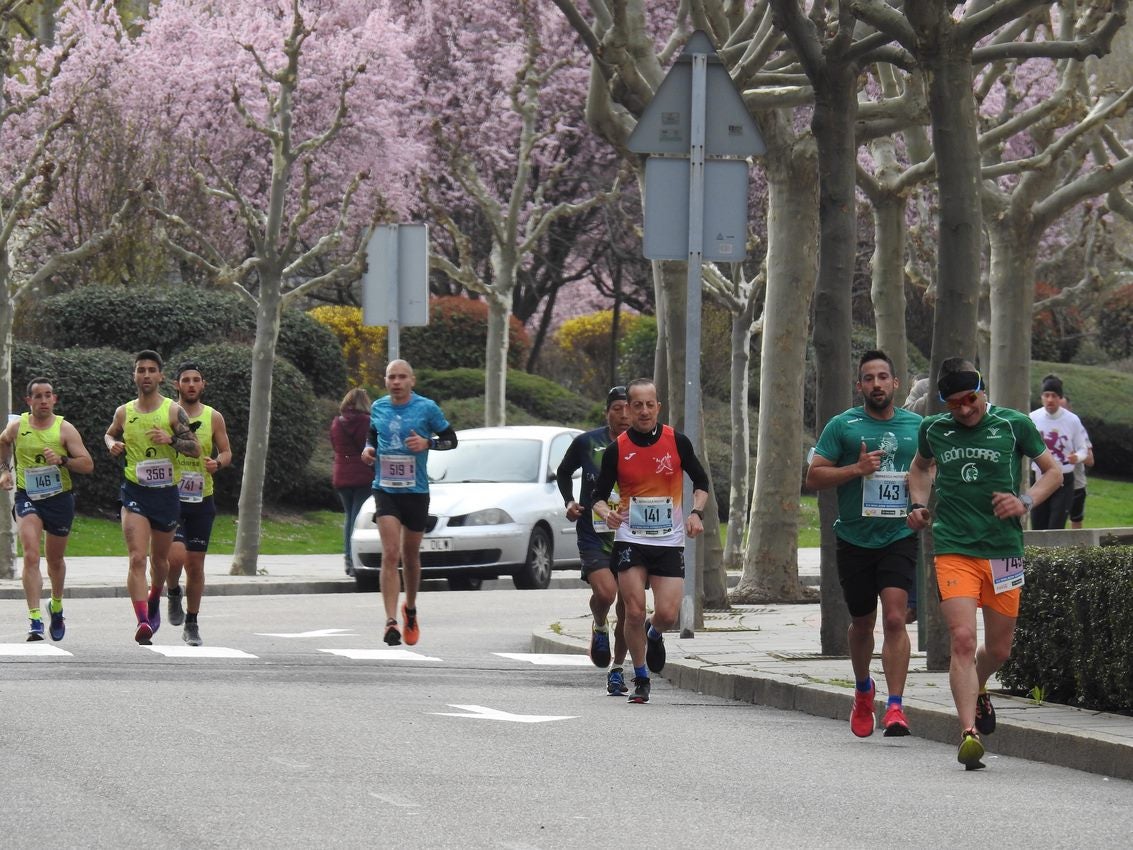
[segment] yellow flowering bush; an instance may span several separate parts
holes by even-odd
[[[385,326],[363,326],[361,307],[326,305],[310,309],[309,315],[332,332],[340,343],[351,383],[356,386],[382,387],[387,353],[387,331]]]

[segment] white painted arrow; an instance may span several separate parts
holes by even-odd
[[[259,636],[269,636],[285,638],[308,638],[331,637],[346,635],[354,635],[354,630],[350,629],[342,629],[333,628],[329,629],[320,629],[297,633],[255,633]]]
[[[538,723],[570,719],[576,719],[576,716],[546,716],[514,714],[478,705],[455,705],[449,704],[449,706],[469,713],[446,713],[434,712],[433,714],[440,716],[449,716],[476,719],[495,720],[522,723]]]

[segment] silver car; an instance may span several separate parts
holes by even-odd
[[[580,567],[574,524],[566,519],[564,505],[555,481],[555,470],[579,430],[549,426],[510,426],[457,431],[458,446],[450,451],[434,451],[429,454],[430,508],[421,548],[422,578],[446,578],[453,589],[478,589],[483,579],[510,575],[517,589],[547,588],[553,570]],[[352,554],[358,590],[372,590],[378,587],[383,549],[374,520],[374,497],[369,498],[359,512],[352,536]]]

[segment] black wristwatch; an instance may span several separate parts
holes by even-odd
[[[927,508],[927,505],[920,503],[915,502],[910,504],[909,509],[910,511],[914,511],[918,509]]]
[[[704,514],[702,509],[693,508],[689,513],[696,514],[703,522]]]

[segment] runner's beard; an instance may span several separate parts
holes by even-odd
[[[864,396],[865,405],[871,410],[878,412],[886,410],[892,403],[893,393],[883,394],[879,401],[874,395],[868,395]]]

